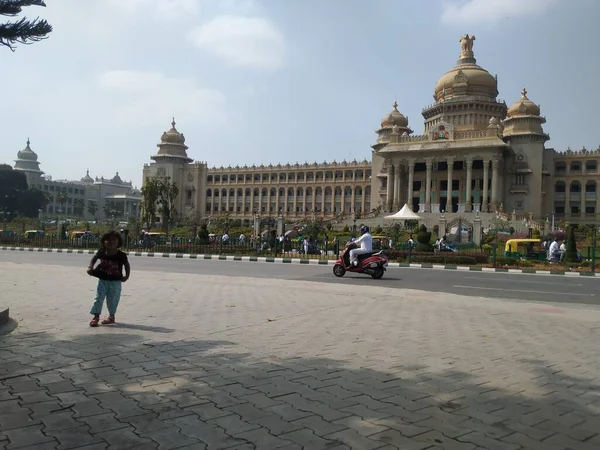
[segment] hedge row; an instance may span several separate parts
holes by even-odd
[[[454,264],[487,264],[489,257],[488,253],[470,252],[443,252],[439,253],[423,252],[411,252],[411,262],[445,263]],[[408,261],[409,252],[406,250],[385,250],[384,253],[390,260],[403,261]]]

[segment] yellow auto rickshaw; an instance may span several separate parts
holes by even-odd
[[[24,235],[26,239],[36,239],[44,237],[45,233],[45,231],[41,230],[29,230],[25,232]]]
[[[373,241],[372,242],[373,250],[378,250],[385,249],[389,248],[389,237],[385,236],[377,235],[376,236],[372,236]]]
[[[504,256],[508,258],[532,260],[542,260],[546,259],[546,251],[541,246],[541,239],[511,239],[505,242],[505,251]]]

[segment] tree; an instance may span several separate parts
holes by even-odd
[[[31,21],[24,17],[18,20],[0,24],[0,45],[7,47],[12,51],[15,51],[15,44],[22,44],[26,45],[46,39],[48,34],[52,32],[52,27],[46,20],[37,18]],[[0,16],[15,17],[21,13],[23,7],[34,6],[46,6],[43,0],[0,0]]]
[[[209,243],[209,234],[208,230],[207,225],[206,223],[203,223],[200,228],[199,232],[198,233],[198,243],[202,245],[210,244]]]
[[[84,211],[85,207],[85,204],[83,199],[74,199],[73,202],[73,211],[74,215],[79,216],[83,216]]]
[[[18,204],[17,209],[17,213],[21,216],[29,218],[35,218],[39,216],[39,210],[45,210],[45,209],[49,202],[49,197],[43,191],[36,189],[28,189],[20,192],[17,198]]]
[[[394,222],[390,224],[385,226],[383,230],[384,234],[389,237],[397,244],[399,243],[401,237],[405,230],[402,224],[394,221]]]
[[[19,197],[23,191],[27,190],[28,186],[25,174],[22,172],[14,170],[9,166],[3,164],[0,168],[0,211],[9,215],[17,215],[19,208]]]
[[[103,208],[104,216],[108,218],[114,216],[118,211],[117,206],[114,201],[109,201],[104,204]]]
[[[55,197],[55,201],[60,205],[60,209],[62,210],[62,213],[65,213],[64,205],[68,202],[68,197],[66,193],[62,192],[58,192]]]
[[[168,228],[177,214],[176,208],[175,206],[177,198],[179,194],[179,190],[175,182],[171,182],[170,177],[166,177],[163,179],[158,180],[158,197],[159,211],[162,217],[162,222],[164,231],[168,231]]]
[[[433,247],[431,243],[431,232],[427,230],[426,225],[421,225],[418,230],[417,237],[418,244],[416,246],[416,250],[420,252],[433,252]]]
[[[210,219],[210,226],[215,228],[218,232],[227,233],[232,223],[232,219],[229,213],[224,213]]]
[[[315,220],[311,220],[306,223],[302,228],[302,235],[310,239],[318,239],[320,235],[324,234],[325,228],[322,220],[317,219]]]
[[[141,206],[141,219],[146,225],[148,230],[150,230],[156,219],[157,211],[157,204],[159,196],[159,184],[158,179],[153,178],[145,181],[141,190],[142,197]]]
[[[87,206],[87,210],[90,215],[92,215],[93,218],[96,219],[96,215],[98,210],[98,206],[96,202],[94,201],[90,201]]]
[[[577,262],[578,260],[577,248],[575,236],[575,225],[570,225],[568,231],[568,235],[566,245],[565,262]]]

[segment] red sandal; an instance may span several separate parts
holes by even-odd
[[[108,316],[107,318],[101,321],[101,324],[106,325],[110,324],[114,324],[115,323],[115,319],[114,316]]]
[[[99,317],[97,317],[95,316],[90,322],[90,327],[97,327],[99,324]]]

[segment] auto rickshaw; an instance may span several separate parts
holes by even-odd
[[[545,260],[547,257],[546,251],[541,248],[541,239],[511,239],[505,242],[505,251],[504,256],[508,258],[531,260]]]
[[[385,236],[375,235],[376,236],[372,236],[373,242],[372,240],[373,251],[378,250],[385,249],[389,248],[389,237]]]
[[[45,231],[41,230],[29,230],[24,233],[24,237],[27,239],[34,239],[43,238],[45,234]]]

